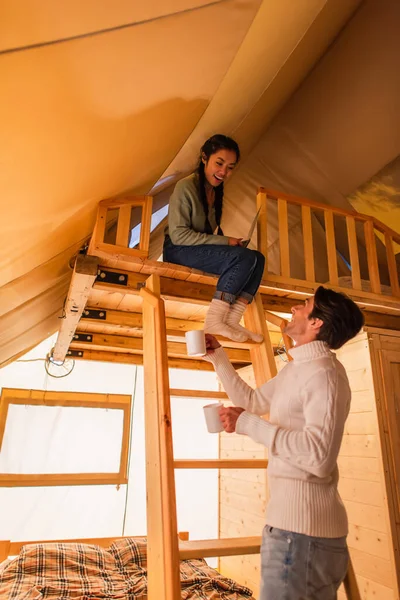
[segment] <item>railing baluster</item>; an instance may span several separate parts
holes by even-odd
[[[311,210],[309,206],[304,205],[300,208],[302,208],[302,218],[303,240],[304,250],[305,270],[306,280],[309,282],[315,282],[315,268],[314,261],[313,240],[312,229],[311,214]]]
[[[108,213],[107,207],[99,206],[97,219],[95,228],[93,236],[95,243],[104,243],[105,232],[107,220],[107,211]]]
[[[350,259],[353,289],[358,290],[362,290],[360,271],[359,260],[358,248],[355,224],[355,219],[351,216],[347,216],[346,221]]]
[[[128,247],[129,245],[130,222],[131,218],[131,211],[132,207],[129,205],[122,205],[119,209],[118,219],[117,223],[116,244],[118,246]]]
[[[141,251],[148,253],[150,240],[152,211],[152,197],[147,195],[144,199],[144,203],[142,206],[142,216],[141,223],[140,240],[139,247]]]
[[[336,247],[334,225],[334,218],[332,210],[329,209],[324,211],[325,228],[327,249],[328,264],[329,276],[329,280],[330,284],[338,286],[339,285],[338,274],[337,262]]]
[[[385,232],[385,239],[386,251],[390,281],[391,289],[393,296],[400,296],[399,277],[397,265],[393,245],[393,239],[391,235]]]
[[[282,199],[278,199],[278,210],[279,232],[280,259],[281,265],[281,275],[285,277],[290,277],[289,243],[288,226],[288,220],[287,201]]]
[[[257,195],[257,211],[261,208],[258,219],[257,226],[257,245],[258,251],[264,255],[265,259],[265,266],[264,273],[268,273],[268,251],[267,228],[267,197],[266,193],[260,191]]]
[[[381,290],[378,261],[377,258],[376,243],[374,229],[374,223],[372,219],[367,219],[364,224],[365,240],[366,246],[369,276],[371,286],[371,290],[373,293],[380,294]]]

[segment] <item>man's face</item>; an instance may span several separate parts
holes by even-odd
[[[313,333],[314,329],[313,322],[315,321],[308,318],[312,311],[314,306],[314,297],[305,299],[304,303],[291,307],[292,318],[286,326],[285,331],[290,337],[296,341],[298,341],[305,337]]]

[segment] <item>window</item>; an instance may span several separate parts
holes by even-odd
[[[127,482],[128,451],[131,413],[131,396],[123,395],[38,391],[3,388],[0,400],[0,486],[13,487],[59,485],[79,485],[122,484]]]

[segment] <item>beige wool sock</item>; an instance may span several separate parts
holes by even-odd
[[[243,327],[239,324],[242,317],[247,307],[247,303],[241,301],[237,301],[236,303],[232,305],[227,316],[226,320],[226,324],[230,327],[241,333],[246,336],[246,339],[250,339],[254,341],[259,343],[263,341],[263,336],[260,334],[252,332],[247,329]]]
[[[213,299],[207,312],[204,327],[205,334],[206,333],[223,336],[234,341],[243,342],[247,340],[248,336],[226,324],[226,319],[230,309],[230,304],[218,299]]]

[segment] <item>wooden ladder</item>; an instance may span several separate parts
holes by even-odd
[[[180,560],[193,558],[251,554],[260,553],[261,536],[211,540],[179,541],[178,536],[175,488],[175,468],[266,468],[268,463],[266,459],[235,460],[231,459],[187,460],[174,460],[172,439],[171,396],[201,397],[219,399],[227,399],[226,393],[219,392],[184,390],[170,390],[169,383],[166,326],[164,302],[160,294],[160,277],[154,273],[147,279],[146,284],[140,291],[143,301],[143,358],[145,393],[146,480],[147,486],[147,528],[148,554],[147,558],[148,600],[179,600],[181,596],[180,575]],[[271,342],[262,304],[261,298],[258,294],[245,312],[245,324],[249,329],[263,334],[265,340],[260,344],[252,344],[249,346],[257,387],[276,375],[277,371]],[[360,600],[353,571],[350,567],[345,584],[348,600]]]

